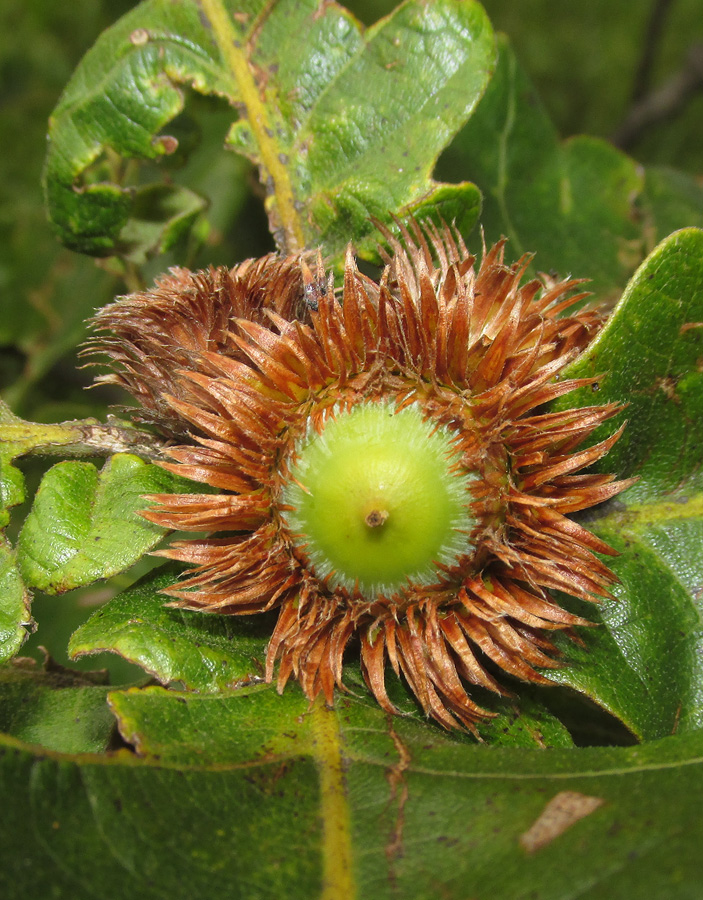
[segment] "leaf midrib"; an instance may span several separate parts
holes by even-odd
[[[269,175],[274,185],[273,194],[276,198],[277,212],[283,234],[282,249],[289,254],[305,248],[305,238],[300,219],[295,208],[295,198],[287,167],[279,160],[279,151],[273,139],[266,106],[261,100],[258,88],[240,39],[221,0],[200,0],[203,11],[212,26],[214,37],[223,60],[237,85],[242,102],[247,113],[247,121],[258,146],[262,169]]]

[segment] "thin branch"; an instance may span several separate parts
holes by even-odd
[[[666,25],[666,19],[673,4],[673,0],[654,0],[646,30],[640,60],[634,80],[631,95],[631,104],[635,104],[646,96],[650,92],[653,68]]]
[[[690,48],[684,64],[678,73],[673,76],[660,88],[650,93],[633,105],[624,120],[611,138],[614,144],[624,150],[630,149],[639,139],[644,132],[678,113],[690,98],[703,87],[703,44],[696,44]]]
[[[110,417],[106,424],[94,419],[77,420],[54,424],[28,422],[11,415],[0,416],[0,455],[7,460],[26,455],[73,457],[107,456],[117,453],[132,453],[144,458],[154,460],[162,457],[163,442],[153,435]]]

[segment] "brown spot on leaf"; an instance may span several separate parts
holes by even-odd
[[[676,392],[676,380],[669,376],[657,378],[655,381],[655,386],[663,392],[668,399],[677,404],[680,403],[680,399]]]
[[[532,853],[550,843],[578,821],[592,813],[606,801],[601,798],[586,795],[576,792],[564,791],[559,793],[549,801],[540,815],[526,832],[520,836],[519,843],[528,853]]]
[[[166,155],[172,155],[178,149],[179,143],[177,138],[171,135],[161,135],[153,140],[154,146],[158,148]]]
[[[136,46],[142,46],[149,42],[149,32],[145,29],[139,28],[130,33],[129,39],[132,44]]]

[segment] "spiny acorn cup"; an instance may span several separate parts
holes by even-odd
[[[467,727],[489,714],[470,699],[466,684],[504,692],[488,669],[498,667],[523,680],[546,682],[536,668],[557,666],[549,632],[590,624],[556,604],[551,589],[593,602],[608,596],[616,577],[595,554],[615,555],[609,546],[567,516],[619,494],[631,483],[600,474],[577,474],[607,453],[623,431],[582,450],[591,432],[622,409],[615,403],[555,413],[539,411],[545,403],[590,383],[590,379],[559,380],[560,372],[592,341],[604,318],[595,308],[568,311],[583,299],[575,281],[521,283],[530,257],[505,265],[503,241],[484,253],[479,267],[454,231],[414,228],[401,242],[388,236],[391,253],[378,283],[360,274],[349,251],[341,291],[309,255],[277,256],[197,273],[175,268],[148,291],[123,297],[97,314],[93,349],[109,355],[113,371],[98,380],[123,386],[142,404],[138,417],[157,425],[173,442],[164,468],[215,488],[218,493],[155,495],[143,516],[164,527],[209,535],[175,542],[161,555],[191,565],[181,582],[166,592],[179,607],[228,614],[252,614],[278,607],[280,613],[267,650],[266,677],[272,681],[276,662],[279,691],[293,675],[311,700],[321,693],[329,704],[342,681],[343,655],[352,636],[358,637],[364,678],[383,709],[396,712],[384,686],[386,661],[404,677],[426,713],[448,728]]]

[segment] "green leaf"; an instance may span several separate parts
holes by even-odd
[[[148,505],[144,498],[145,494],[183,490],[186,483],[170,475],[160,468],[129,454],[118,454],[108,459],[100,473],[92,463],[71,461],[62,462],[51,468],[44,476],[18,541],[18,559],[21,572],[28,585],[50,593],[61,593],[123,571],[156,545],[164,533],[163,529],[140,517],[138,513]]]
[[[573,747],[574,741],[566,726],[545,705],[547,698],[545,689],[520,684],[519,694],[513,697],[500,697],[493,693],[474,687],[468,688],[472,698],[494,716],[475,723],[478,741],[497,746],[547,749]],[[437,726],[425,717],[416,699],[403,680],[388,667],[386,674],[386,688],[391,701],[405,719],[411,719],[427,728],[428,738],[433,734]],[[376,709],[377,703],[363,679],[358,659],[351,648],[345,657],[344,684],[356,701]],[[468,735],[462,735],[461,739],[473,741]],[[340,693],[338,697],[341,702],[346,694]],[[298,690],[292,685],[285,690]]]
[[[224,0],[146,0],[102,35],[77,69],[51,119],[45,183],[50,216],[62,240],[72,248],[91,254],[127,253],[134,258],[170,241],[172,228],[189,225],[181,212],[195,207],[178,185],[158,186],[164,212],[153,211],[148,234],[137,224],[140,193],[117,178],[120,157],[155,161],[177,150],[176,137],[163,131],[184,108],[184,88],[222,97],[242,111],[226,142],[258,166],[271,225],[280,248],[290,251],[323,243],[327,255],[339,257],[352,236],[364,252],[375,247],[370,215],[390,224],[390,213],[460,219],[458,224],[468,230],[477,216],[481,196],[473,184],[440,185],[430,177],[437,156],[468,118],[489,80],[495,53],[492,29],[481,7],[472,0],[438,0],[430,4],[410,0],[366,31],[346,10],[334,3],[253,0],[245,5]]]
[[[143,757],[153,756],[177,764],[188,764],[196,753],[205,765],[228,765],[253,759],[260,755],[264,746],[271,756],[286,755],[286,749],[295,743],[302,752],[311,752],[309,713],[311,704],[296,687],[280,698],[271,686],[262,684],[219,695],[186,694],[157,687],[110,692],[109,702],[117,721],[122,737]],[[340,709],[346,709],[349,704],[342,700]]]
[[[0,449],[0,662],[7,660],[16,654],[26,638],[32,623],[30,612],[30,598],[17,567],[16,555],[9,541],[5,538],[4,530],[10,522],[10,509],[25,501],[25,481],[22,472],[11,464],[13,455],[12,450],[3,445]],[[0,399],[0,428],[7,423],[14,423],[17,419]]]
[[[123,228],[120,236],[124,246],[122,253],[127,259],[137,264],[144,264],[150,255],[161,254],[176,246],[181,239],[188,234],[198,221],[207,206],[206,201],[189,189],[163,184],[153,184],[133,191],[130,218]]]
[[[18,570],[15,553],[4,536],[0,534],[0,661],[7,660],[17,653],[25,639],[32,624],[30,612],[30,598]]]
[[[614,590],[617,602],[602,605],[602,627],[582,632],[583,648],[561,643],[572,664],[547,676],[583,691],[620,718],[639,736],[647,738],[703,727],[703,562],[703,376],[700,370],[703,341],[703,230],[688,229],[675,233],[657,247],[638,270],[597,341],[565,372],[566,377],[599,377],[596,395],[590,386],[573,393],[558,404],[561,408],[613,401],[628,403],[618,420],[629,420],[623,436],[596,468],[623,477],[637,476],[639,480],[624,494],[584,518],[587,525],[622,554],[610,564],[622,581]],[[594,611],[577,604],[580,614],[595,620]],[[619,421],[604,426],[594,441],[616,427]]]
[[[485,708],[495,713],[495,718],[483,720],[477,724],[477,730],[480,740],[497,747],[527,748],[531,750],[538,749],[568,748],[575,746],[571,735],[564,724],[546,708],[544,692],[533,691],[525,687],[513,700],[502,698],[490,697],[481,700]],[[417,710],[416,718],[422,718]],[[375,702],[370,696],[368,702]]]
[[[22,472],[11,464],[7,454],[0,452],[0,530],[4,529],[10,522],[10,509],[24,502],[25,496],[25,481]]]
[[[614,589],[615,601],[605,601],[599,609],[562,597],[563,604],[596,624],[595,628],[579,629],[579,645],[557,635],[555,641],[563,652],[564,667],[543,673],[554,682],[572,687],[588,696],[621,720],[639,738],[649,740],[703,725],[703,667],[700,661],[703,639],[699,606],[661,557],[636,536],[616,528],[611,516],[592,529],[621,554],[609,564],[621,582]]]
[[[562,141],[505,38],[500,38],[497,70],[474,115],[453,143],[442,164],[441,173],[472,178],[484,194],[482,222],[488,243],[507,235],[511,254],[535,253],[537,269],[590,279],[595,294],[605,297],[617,296],[648,251],[674,229],[701,223],[700,189],[691,178],[681,175],[674,177],[657,170],[647,174],[637,162],[601,139],[582,136]]]
[[[73,633],[69,645],[69,653],[72,658],[108,651],[116,653],[139,665],[165,684],[180,682],[187,689],[199,691],[214,691],[230,689],[240,682],[262,675],[266,641],[271,627],[269,618],[231,617],[177,610],[165,606],[169,599],[158,592],[173,585],[177,578],[175,569],[168,567],[168,571],[160,570],[147,576],[130,589],[113,598]]]
[[[114,719],[106,702],[108,687],[96,685],[92,678],[57,667],[51,671],[39,671],[34,666],[34,660],[22,660],[22,665],[0,667],[0,731],[22,741],[62,753],[98,753],[106,750],[114,730]]]
[[[691,228],[672,234],[651,253],[632,279],[604,329],[588,349],[566,372],[565,377],[599,377],[596,394],[591,386],[572,393],[561,407],[577,407],[599,402],[620,401],[628,406],[617,422],[629,421],[623,436],[599,465],[624,477],[638,476],[639,481],[628,493],[628,500],[656,500],[691,478],[689,487],[698,491],[703,488],[703,377],[699,367],[703,352],[703,230]],[[601,429],[594,439],[604,436],[606,429]]]
[[[0,802],[5,813],[0,863],[0,886],[9,897],[69,896],[79,900],[109,895],[110,900],[206,897],[299,897],[331,900],[489,897],[504,900],[531,894],[545,898],[648,896],[652,900],[676,900],[698,896],[700,869],[703,733],[699,732],[638,747],[535,752],[477,746],[412,721],[391,718],[350,698],[341,699],[336,713],[316,704],[310,711],[299,695],[287,694],[286,712],[271,708],[272,691],[253,686],[226,698],[187,696],[158,688],[110,694],[123,733],[135,742],[141,755],[71,756],[44,751],[41,758],[14,738],[0,738]]]

